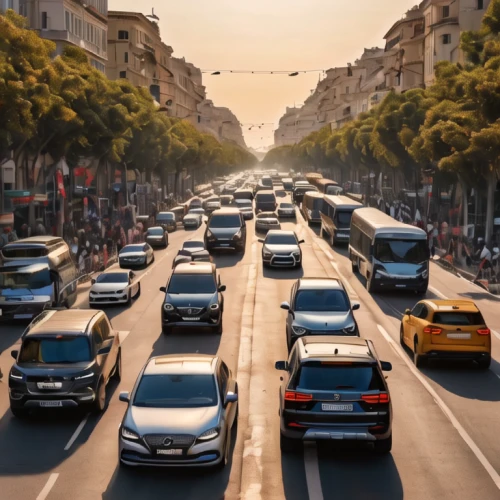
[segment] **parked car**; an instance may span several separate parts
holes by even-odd
[[[123,392],[119,394],[119,400],[129,404],[119,428],[119,463],[131,466],[211,466],[224,467],[228,460],[231,448],[232,429],[238,417],[238,385],[232,372],[219,357],[203,354],[176,354],[150,358],[141,371],[131,393]]]
[[[118,256],[119,260],[119,264],[121,268],[145,267],[154,261],[154,253],[152,247],[147,243],[141,243],[139,244],[133,244],[127,245],[121,249]]]
[[[156,224],[162,227],[168,231],[168,232],[172,232],[176,231],[177,227],[176,213],[172,212],[159,212],[156,216]]]
[[[305,240],[299,241],[294,231],[270,230],[267,234],[265,239],[259,239],[259,242],[263,244],[262,251],[262,259],[264,267],[285,267],[302,268],[302,253],[300,246]]]
[[[280,446],[283,452],[292,452],[303,442],[308,441],[337,440],[372,443],[376,452],[381,454],[390,453],[392,446],[392,408],[389,389],[382,371],[392,371],[392,365],[379,359],[371,340],[352,337],[347,338],[326,336],[300,338],[295,345],[287,361],[278,361],[275,368],[284,372],[279,392]]]
[[[282,202],[279,205],[277,212],[279,218],[296,218],[296,207],[292,203]]]
[[[270,230],[277,230],[281,229],[281,226],[277,216],[274,212],[262,212],[256,215],[255,230],[257,232],[265,233]]]
[[[351,302],[341,281],[333,278],[301,278],[292,286],[290,302],[283,302],[280,307],[287,311],[286,328],[287,345],[290,350],[298,338],[306,336],[319,335],[354,336],[359,336],[359,328],[352,312],[359,309],[360,304],[356,302]]]
[[[146,231],[145,238],[146,243],[153,247],[161,247],[166,248],[168,245],[168,231],[160,226],[151,227]]]
[[[227,288],[220,284],[220,276],[217,276],[215,264],[200,262],[193,262],[177,265],[173,270],[166,286],[159,289],[166,294],[161,309],[162,329],[164,334],[169,334],[174,327],[209,327],[221,335],[223,328],[223,319],[224,299],[222,293]]]
[[[119,381],[121,376],[121,348],[118,332],[114,331],[105,313],[88,309],[69,309],[67,310],[45,310],[29,326],[23,335],[20,349],[11,351],[11,355],[16,360],[9,373],[9,387],[10,407],[13,415],[20,418],[28,416],[30,410],[49,408],[89,408],[97,412],[105,411],[107,403],[106,388],[112,377]]]
[[[204,239],[206,249],[210,251],[217,249],[228,249],[243,253],[246,245],[246,223],[240,211],[236,208],[224,208],[213,212],[208,219]]]
[[[132,299],[138,298],[141,292],[140,282],[136,280],[136,275],[131,271],[126,271],[119,269],[109,269],[100,274],[97,278],[91,280],[91,287],[89,293],[89,303],[90,307],[97,307],[101,305],[130,304]]]
[[[473,361],[483,370],[489,369],[491,362],[491,331],[486,324],[481,312],[473,301],[460,299],[442,300],[433,300],[428,299],[418,302],[412,310],[407,309],[401,323],[400,336],[401,345],[413,350],[414,363],[418,367],[425,366],[427,361],[444,359],[467,360]]]

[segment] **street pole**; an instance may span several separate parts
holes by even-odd
[[[4,214],[5,205],[5,201],[4,203],[5,198],[4,181],[4,173],[3,164],[1,164],[0,167],[0,214]]]

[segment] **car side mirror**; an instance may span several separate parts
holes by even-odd
[[[96,279],[91,279],[91,285],[94,285],[96,283]]]
[[[230,403],[234,403],[238,401],[238,396],[237,394],[230,391],[226,394],[226,395],[224,403],[226,405]]]
[[[405,315],[411,316],[411,311],[410,309],[406,309],[405,311]]]
[[[299,244],[301,244],[305,243],[305,240],[301,240],[300,239]]]
[[[381,362],[381,367],[383,371],[392,371],[392,364],[390,362],[382,361]]]
[[[160,287],[159,290],[160,291],[164,293],[166,293],[166,287]]]
[[[288,361],[277,361],[275,364],[275,369],[277,370],[284,371],[288,371],[289,367]]]
[[[356,302],[353,302],[351,307],[353,311],[359,310],[360,308],[360,304]]]
[[[218,291],[220,292],[222,292],[226,291],[226,285],[221,285],[218,287]]]
[[[17,359],[19,352],[18,350],[12,350],[11,352],[11,356],[15,359],[17,360]]]
[[[120,392],[119,396],[119,400],[123,402],[128,403],[130,402],[130,393],[127,391],[122,391],[124,392]]]
[[[258,242],[263,244],[265,241],[264,239],[258,239]]]
[[[208,219],[206,219],[205,221],[204,219],[205,224],[208,224]]]
[[[290,306],[288,302],[284,302],[282,303],[281,303],[280,307],[281,309],[290,311]]]
[[[104,355],[109,354],[109,353],[111,349],[111,343],[109,343],[109,344],[105,346],[100,348],[97,353],[97,355]]]

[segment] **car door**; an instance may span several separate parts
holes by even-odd
[[[429,322],[427,319],[429,315],[429,310],[427,306],[422,302],[421,309],[415,315],[413,320],[414,322],[414,332],[418,337],[418,344],[423,346],[424,340],[424,335],[423,331],[426,326],[428,326]],[[413,340],[411,344],[413,347]]]
[[[219,367],[218,375],[220,392],[221,396],[221,401],[224,403],[228,391],[234,392],[234,387],[229,387],[229,370],[226,364],[222,360]],[[236,412],[236,403],[229,403],[224,409],[225,420],[229,430],[233,424],[235,418]]]
[[[411,314],[403,316],[403,328],[404,340],[405,344],[412,348],[413,348],[413,339],[416,331],[417,319],[421,312],[423,307],[423,303],[417,303],[412,310]]]
[[[100,324],[100,319],[97,319],[92,327],[91,333],[92,339],[93,348],[97,365],[99,368],[99,377],[106,383],[108,379],[108,375],[106,372],[106,363],[108,355],[106,353],[102,353],[103,345],[103,341]]]
[[[98,361],[100,362],[102,369],[102,375],[106,383],[107,382],[114,366],[116,362],[116,358],[118,354],[118,340],[112,333],[111,327],[106,317],[101,315],[94,326],[95,340],[94,340],[98,353]]]

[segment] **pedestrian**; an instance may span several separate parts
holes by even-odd
[[[22,239],[27,238],[31,236],[31,228],[28,226],[29,225],[25,223],[21,226],[20,235]]]
[[[491,270],[492,266],[492,255],[485,243],[482,239],[480,249],[475,253],[479,255],[480,262],[478,272],[474,280],[475,282],[479,277],[483,271]]]
[[[39,219],[36,219],[36,222],[34,234],[36,236],[41,236],[46,235],[46,230],[44,224],[43,226],[43,221],[40,217]]]

